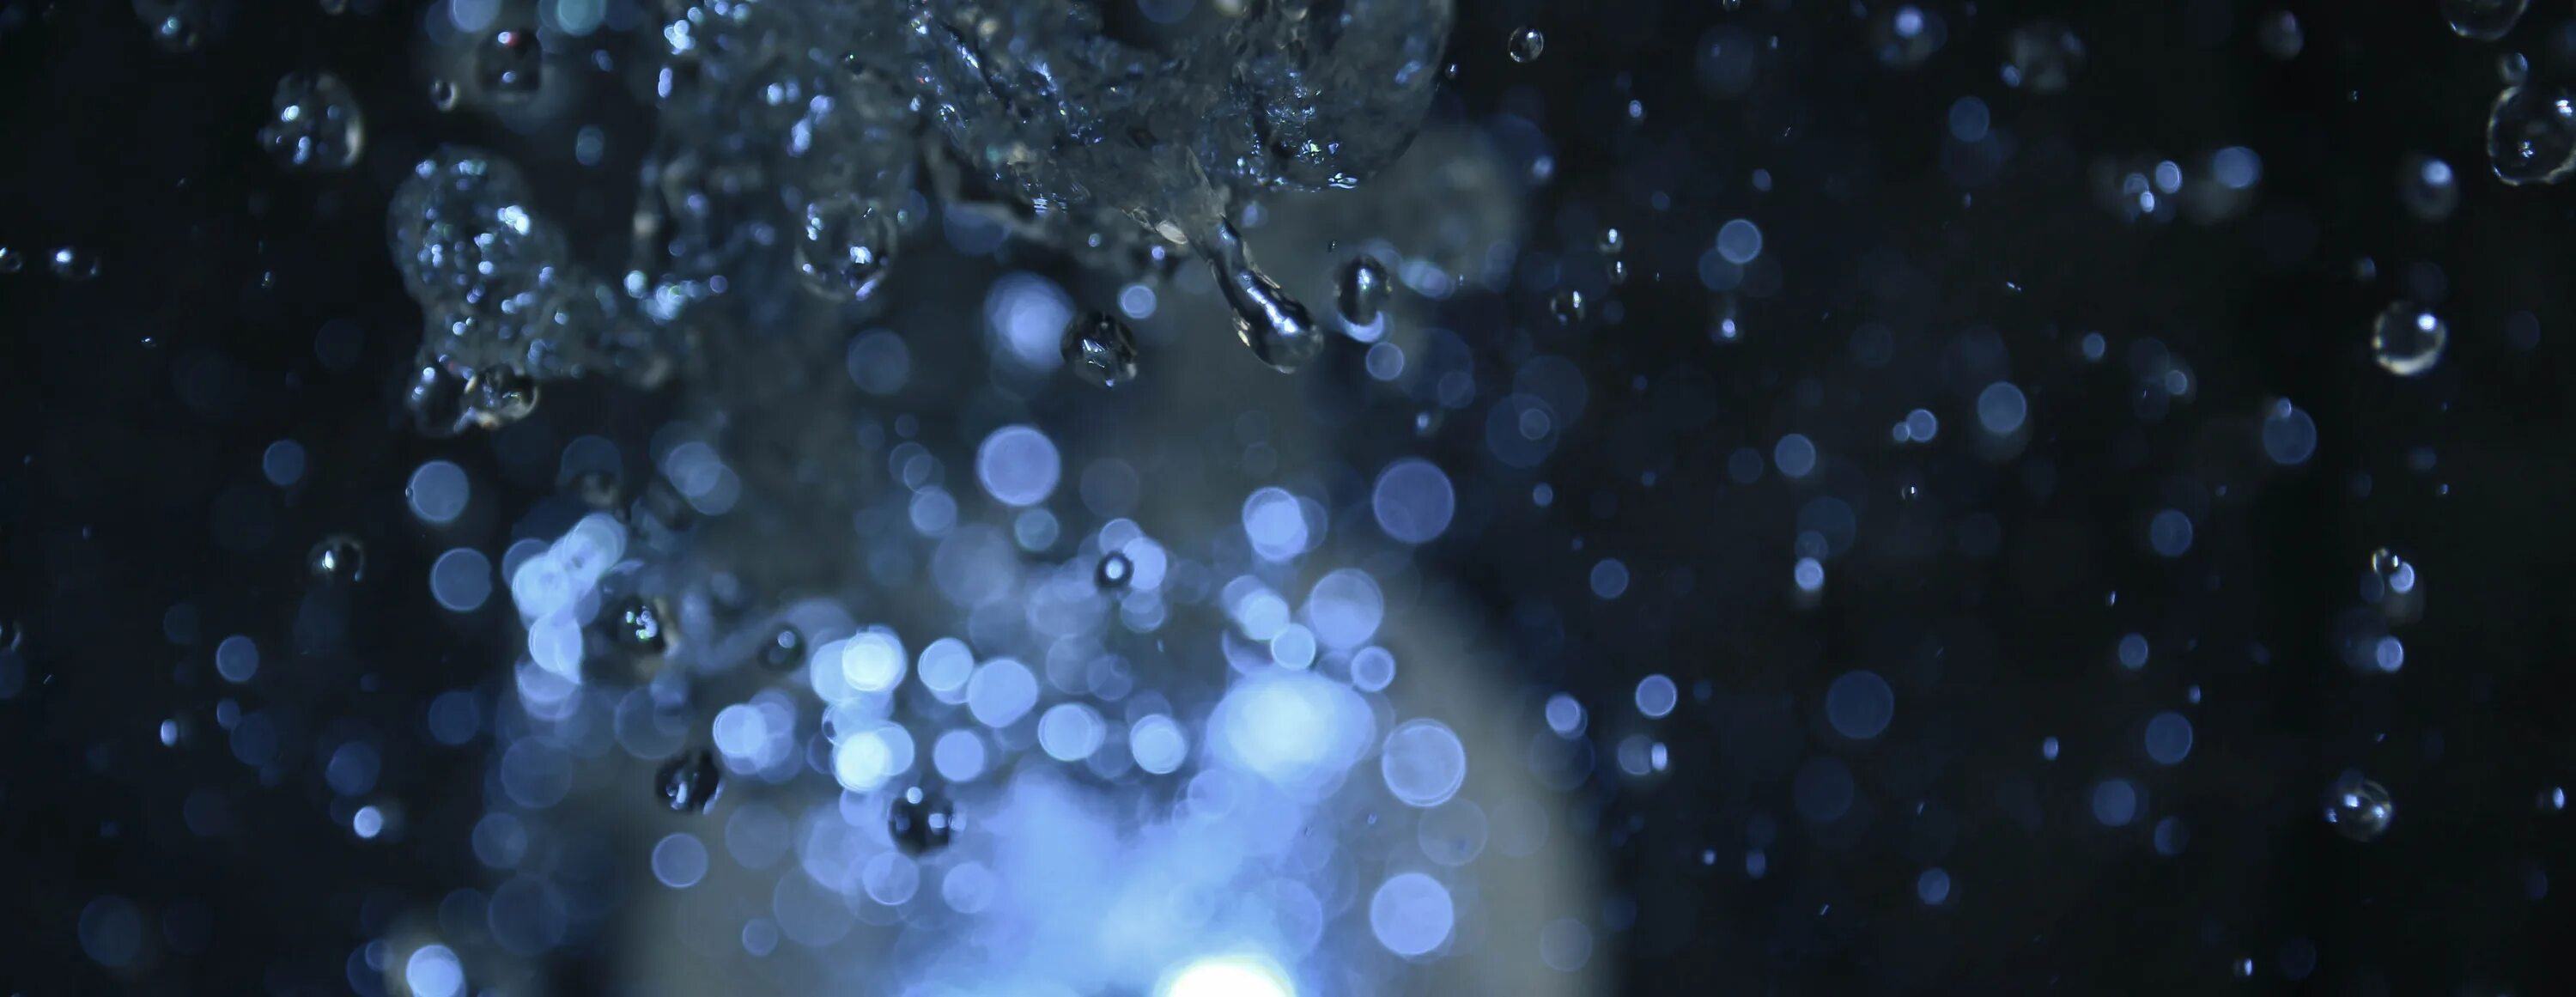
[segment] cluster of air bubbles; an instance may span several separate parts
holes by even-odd
[[[2507,184],[2555,183],[2576,169],[2576,103],[2563,88],[2529,83],[2506,88],[2491,105],[2487,126],[2487,149],[2494,173]]]
[[[2448,326],[2442,318],[2430,310],[2406,301],[2396,301],[2382,311],[2371,326],[2370,345],[2374,361],[2389,373],[2404,377],[2417,377],[2429,372],[2439,363],[2447,346]]]
[[[1392,292],[1392,278],[1386,267],[1372,256],[1361,255],[1344,262],[1337,275],[1338,309],[1342,318],[1353,328],[1375,326]]]
[[[2002,80],[2008,86],[2023,88],[2038,94],[2052,94],[2067,90],[2085,62],[2085,48],[2071,27],[2055,20],[2039,20],[2013,30],[2007,38],[2007,60],[2002,69]]]
[[[2410,214],[2422,221],[2437,222],[2448,218],[2457,206],[2460,194],[2455,173],[2445,160],[2417,153],[2411,153],[2401,158],[2397,180],[2400,203]]]
[[[2353,841],[2366,842],[2374,840],[2383,834],[2393,820],[2395,812],[2393,801],[2387,790],[2377,783],[2352,774],[2339,779],[2329,793],[2323,811],[2324,821],[2340,835]]]
[[[2526,9],[2528,0],[2440,0],[2439,8],[2454,32],[2463,37],[2483,41],[2499,40],[2510,32]]]
[[[656,772],[655,781],[657,793],[664,806],[676,813],[704,814],[712,805],[723,788],[722,772],[711,748],[697,747],[663,762]]]
[[[1132,330],[1120,319],[1106,312],[1094,311],[1077,315],[1066,327],[1061,337],[1060,352],[1067,366],[1088,381],[1099,386],[1113,388],[1132,382],[1139,374],[1138,347]]]
[[[543,52],[534,27],[521,25],[490,32],[475,46],[472,56],[474,78],[482,94],[494,101],[506,103],[523,101],[536,93],[542,85]]]
[[[899,233],[893,211],[856,194],[841,193],[807,204],[797,236],[797,268],[811,291],[831,299],[866,300],[878,289],[893,263]]]
[[[1513,32],[1508,41],[1508,54],[1514,62],[1526,64],[1536,61],[1543,54],[1547,40],[1544,32],[1533,26],[1523,26]]]
[[[362,109],[347,85],[330,72],[292,73],[280,79],[273,96],[270,117],[257,132],[258,141],[281,165],[297,170],[321,172],[343,170],[357,161],[364,152],[365,132]]]
[[[315,581],[330,586],[343,586],[363,580],[365,567],[365,550],[360,541],[348,534],[334,534],[316,542],[307,554],[307,571]]]

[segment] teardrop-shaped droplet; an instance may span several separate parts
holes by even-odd
[[[1235,313],[1238,336],[1261,361],[1283,372],[1292,372],[1317,355],[1323,347],[1323,337],[1305,307],[1290,296],[1255,265],[1238,231],[1229,223],[1221,223],[1206,237],[1196,241],[1200,251],[1216,272],[1219,286]]]
[[[1094,311],[1075,316],[1065,329],[1059,346],[1066,365],[1087,380],[1102,387],[1116,387],[1134,380],[1138,374],[1138,350],[1132,331],[1116,317],[1104,312]]]

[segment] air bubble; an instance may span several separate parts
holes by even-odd
[[[2506,88],[2491,106],[2487,129],[2487,149],[2495,175],[2508,184],[2554,183],[2576,170],[2576,103],[2563,88],[2523,85]]]
[[[280,79],[273,94],[271,114],[256,135],[260,144],[282,165],[290,169],[317,172],[338,171],[354,164],[364,152],[365,134],[362,110],[353,92],[339,78],[327,72],[292,73]]]
[[[2354,841],[2365,842],[2374,840],[2384,833],[2394,817],[2393,801],[2385,788],[2375,782],[2348,774],[2330,791],[2323,813],[2324,820],[2340,835]]]
[[[676,813],[706,813],[723,788],[722,773],[711,749],[700,747],[662,763],[656,774],[656,791],[666,807]]]
[[[2428,373],[2440,360],[2447,345],[2448,333],[2447,323],[2431,311],[2404,300],[2390,304],[2379,316],[2372,327],[2371,346],[2374,359],[2380,367],[2397,376],[2414,377]]]
[[[1138,376],[1138,350],[1134,335],[1125,323],[1106,312],[1092,311],[1077,317],[1064,329],[1060,349],[1066,365],[1091,383],[1107,389],[1130,383]]]
[[[459,104],[461,93],[455,82],[443,78],[433,79],[429,85],[428,94],[432,107],[441,112],[453,111]]]
[[[1124,552],[1112,551],[1101,558],[1095,571],[1095,583],[1102,591],[1115,591],[1125,589],[1133,579],[1134,567],[1130,558]]]
[[[2448,163],[2440,159],[2420,154],[2409,154],[2401,159],[2397,180],[2400,204],[2412,215],[2422,221],[2435,222],[2447,218],[2456,208],[2460,195],[2454,172]]]
[[[1515,62],[1525,64],[1533,62],[1542,55],[1546,44],[1546,35],[1536,27],[1524,26],[1513,32],[1508,42],[1508,55]]]
[[[2528,0],[2440,0],[2439,8],[2454,32],[2463,37],[2483,41],[2499,40],[2510,32],[2526,9]]]
[[[1586,318],[1588,311],[1586,296],[1577,289],[1565,288],[1556,292],[1549,301],[1551,313],[1560,324],[1569,325],[1579,324]]]

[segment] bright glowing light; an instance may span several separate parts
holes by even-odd
[[[1429,954],[1447,942],[1455,924],[1455,908],[1447,888],[1424,873],[1408,872],[1389,877],[1375,892],[1369,906],[1369,919],[1373,934],[1382,945],[1399,956],[1417,957]]]
[[[1157,997],[1295,997],[1296,991],[1285,974],[1276,964],[1260,955],[1209,956],[1192,962],[1166,978],[1157,988]]]
[[[1294,792],[1315,794],[1330,789],[1359,758],[1371,739],[1374,725],[1368,705],[1346,686],[1306,671],[1276,671],[1248,678],[1235,686],[1218,706],[1210,726],[1217,756],[1236,768],[1262,776]]]

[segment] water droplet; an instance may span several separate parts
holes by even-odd
[[[2542,811],[2556,813],[2564,810],[2567,798],[2564,788],[2552,786],[2540,791],[2537,798],[2537,805]]]
[[[805,638],[796,628],[782,626],[766,641],[759,647],[758,658],[763,666],[774,671],[787,671],[802,663],[806,654]]]
[[[1880,63],[1890,68],[1904,70],[1919,66],[1947,42],[1946,25],[1937,13],[1911,3],[1880,5],[1868,22],[1869,50]]]
[[[797,263],[808,289],[827,298],[865,300],[879,287],[893,261],[899,235],[894,213],[871,200],[844,192],[808,204],[798,238]]]
[[[1097,566],[1095,580],[1097,586],[1104,591],[1114,591],[1126,588],[1133,578],[1134,570],[1131,559],[1124,552],[1112,551],[1101,558]]]
[[[2379,580],[2385,593],[2399,595],[2412,592],[2418,583],[2416,568],[2392,550],[2383,547],[2372,551],[2370,562],[2370,570]]]
[[[915,786],[906,789],[890,806],[888,829],[893,840],[909,852],[916,853],[947,847],[957,826],[953,808],[945,798]]]
[[[2067,89],[2085,62],[2085,48],[2070,26],[2054,20],[2039,20],[2016,29],[2008,37],[2004,82],[2040,94],[2055,94]]]
[[[412,415],[416,431],[426,437],[441,438],[457,435],[468,422],[466,380],[441,365],[428,363],[417,370],[405,392],[404,407]]]
[[[274,91],[270,116],[257,133],[258,141],[283,167],[308,171],[335,171],[348,167],[362,156],[365,138],[362,110],[354,94],[341,79],[327,72],[289,74],[281,78]]]
[[[1368,326],[1377,321],[1392,289],[1390,276],[1384,265],[1371,256],[1361,255],[1348,260],[1340,270],[1337,281],[1339,309],[1342,317],[1353,326]]]
[[[2274,11],[2261,16],[2257,28],[2258,43],[2265,52],[2276,60],[2287,61],[2296,57],[2304,48],[2304,31],[2297,17],[2289,11]]]
[[[2527,80],[2529,68],[2528,59],[2520,52],[2507,52],[2500,55],[2497,60],[2497,71],[2500,82],[2507,86],[2519,86]]]
[[[1061,354],[1067,365],[1094,385],[1113,388],[1130,382],[1138,376],[1138,350],[1132,331],[1119,319],[1105,312],[1093,311],[1075,317],[1064,330],[1060,345]]]
[[[1510,57],[1514,62],[1526,64],[1534,61],[1542,55],[1546,42],[1545,33],[1534,27],[1525,26],[1516,30],[1510,37],[1508,51]]]
[[[1220,288],[1235,312],[1238,337],[1263,362],[1282,372],[1292,372],[1319,353],[1325,343],[1306,309],[1257,267],[1239,233],[1230,223],[1220,223],[1206,237],[1196,240],[1199,250],[1216,272]]]
[[[2484,41],[2497,40],[2509,33],[2526,9],[2527,0],[2440,0],[2439,8],[2454,32],[2463,37]]]
[[[2576,168],[2576,103],[2572,103],[2567,92],[2559,88],[2526,85],[2506,88],[2491,107],[2487,131],[2487,148],[2495,174],[2508,184],[2554,183]]]
[[[529,415],[538,404],[540,393],[538,384],[526,375],[508,367],[500,367],[477,372],[466,380],[463,388],[464,418],[484,430],[496,430],[510,425]]]
[[[2405,301],[2392,303],[2373,324],[2371,343],[2374,358],[2381,367],[2393,374],[2408,377],[2422,376],[2439,362],[2447,345],[2447,323],[2434,313]]]
[[[1616,256],[1623,252],[1625,244],[1625,236],[1619,228],[1610,227],[1604,229],[1598,243],[1598,249],[1604,256]]]
[[[1571,325],[1582,323],[1588,313],[1588,304],[1585,296],[1579,290],[1565,288],[1559,290],[1550,300],[1551,312],[1560,324]]]
[[[2409,154],[2401,159],[2397,181],[2401,203],[2410,214],[2423,221],[2439,221],[2448,217],[2456,207],[2460,196],[2456,175],[2448,163],[2440,159],[2420,154]]]
[[[57,278],[68,281],[85,281],[97,278],[101,274],[103,267],[100,259],[96,254],[73,247],[59,247],[50,255],[50,270]]]
[[[327,585],[348,585],[362,580],[365,564],[365,552],[362,543],[356,537],[346,534],[333,534],[317,542],[308,553],[307,564],[308,572],[315,581]]]
[[[711,749],[700,747],[663,762],[656,774],[657,791],[667,808],[676,813],[705,813],[723,789],[722,773]]]
[[[654,600],[638,598],[627,602],[610,619],[609,635],[612,643],[621,650],[640,655],[658,655],[665,651],[669,643],[662,609]]]
[[[15,249],[5,246],[0,246],[0,274],[14,274],[20,272],[24,266],[24,256]]]
[[[460,91],[455,82],[442,78],[431,80],[428,93],[433,107],[438,111],[445,112],[454,110],[460,99]]]
[[[195,50],[202,42],[201,22],[204,16],[201,0],[134,0],[133,6],[138,17],[148,29],[155,44],[165,51],[174,53]]]
[[[476,81],[483,93],[497,101],[508,102],[522,101],[534,95],[541,87],[543,54],[534,29],[522,26],[493,31],[476,46],[473,62]]]
[[[2330,794],[2323,812],[2324,819],[2339,834],[2351,840],[2365,842],[2374,840],[2384,833],[2394,817],[2393,801],[2385,788],[2374,782],[2353,775],[2339,781]]]

